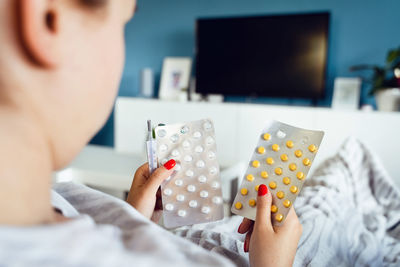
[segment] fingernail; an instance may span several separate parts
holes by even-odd
[[[268,193],[268,189],[266,185],[265,184],[261,184],[259,187],[258,192],[258,196],[263,196],[267,194]]]
[[[164,166],[167,170],[169,170],[173,168],[174,166],[175,168],[176,162],[174,159],[171,159],[165,163]]]
[[[242,224],[240,224],[237,231],[240,232],[240,228]]]
[[[247,243],[247,238],[244,243],[244,252],[248,252]]]

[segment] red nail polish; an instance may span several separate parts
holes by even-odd
[[[169,170],[173,168],[174,166],[175,168],[176,162],[174,159],[171,159],[165,163],[164,166],[167,170]]]
[[[240,232],[240,228],[242,224],[240,224],[238,228],[237,232]]]
[[[258,189],[258,196],[263,196],[267,194],[268,193],[268,189],[266,185],[265,184],[261,184]]]

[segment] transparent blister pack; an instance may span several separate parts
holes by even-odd
[[[217,155],[214,126],[211,120],[207,119],[198,121],[158,126],[155,131],[158,148],[158,159],[161,165],[171,159],[176,161],[174,172],[161,186],[163,209],[163,218],[164,226],[168,228],[173,228],[181,226],[214,221],[219,220],[223,218],[223,200],[222,195],[219,165],[217,159]]]
[[[269,121],[259,137],[257,145],[251,158],[250,162],[236,196],[231,209],[232,213],[255,220],[256,214],[256,205],[257,193],[259,185],[263,184],[267,185],[272,195],[271,217],[273,225],[279,226],[283,224],[287,214],[289,211],[301,189],[316,155],[325,132],[302,129],[276,121]]]

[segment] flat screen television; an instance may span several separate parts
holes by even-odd
[[[204,18],[196,20],[196,91],[201,94],[220,94],[230,96],[237,96],[287,98],[298,98],[319,99],[324,97],[327,59],[329,22],[330,15],[327,11],[318,13],[222,18]]]

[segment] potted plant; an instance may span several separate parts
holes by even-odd
[[[371,79],[362,79],[372,84],[369,94],[375,96],[376,101],[378,110],[383,111],[398,111],[400,107],[400,46],[396,49],[392,49],[387,53],[385,66],[373,65],[357,65],[350,68],[350,71],[355,71],[372,70],[373,74]]]

